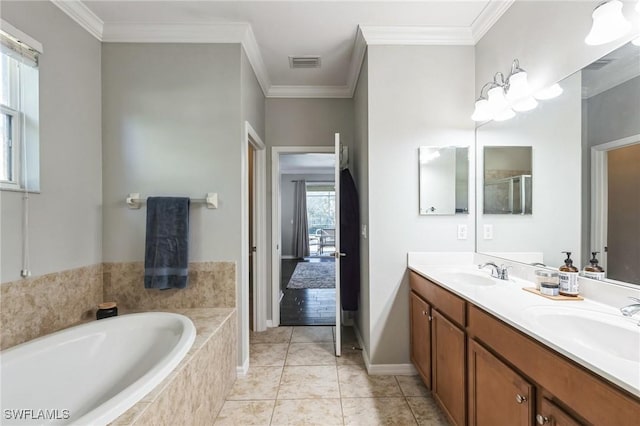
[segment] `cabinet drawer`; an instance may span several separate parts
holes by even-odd
[[[640,418],[640,400],[606,382],[567,359],[476,307],[470,305],[468,312],[468,332],[470,336],[482,342],[506,359],[517,369],[556,397],[590,423],[618,425],[632,424]]]
[[[465,320],[465,301],[461,298],[444,289],[438,285],[430,281],[411,270],[410,275],[410,285],[412,290],[425,299],[435,308],[446,316],[452,321],[460,326],[464,327],[466,323]]]

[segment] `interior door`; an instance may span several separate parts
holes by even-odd
[[[341,304],[340,273],[340,257],[344,255],[340,250],[340,174],[341,170],[340,163],[340,155],[341,151],[340,134],[336,132],[335,137],[335,161],[334,163],[335,173],[335,247],[335,291],[336,309],[335,328],[335,352],[336,356],[341,356]]]

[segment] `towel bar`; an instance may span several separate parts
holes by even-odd
[[[218,193],[207,193],[204,199],[197,199],[191,198],[191,203],[206,204],[206,207],[210,209],[217,209],[218,205]],[[127,206],[131,209],[140,209],[142,205],[146,202],[146,199],[142,199],[139,193],[130,193],[126,198],[126,202]]]

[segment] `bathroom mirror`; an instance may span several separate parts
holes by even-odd
[[[444,147],[425,147],[419,147],[419,214],[424,215],[445,215],[468,214],[469,186],[469,148],[452,146]]]
[[[484,147],[503,146],[530,146],[532,167],[531,196],[535,208],[528,215],[488,214],[483,205],[478,206],[476,245],[478,252],[526,263],[540,262],[552,267],[562,266],[564,257],[561,251],[571,251],[575,266],[582,270],[589,262],[592,251],[601,252],[596,256],[605,270],[607,281],[640,284],[640,172],[640,47],[628,43],[581,70],[559,82],[564,93],[553,99],[541,101],[535,110],[519,113],[509,121],[485,123],[476,129],[476,152],[486,154]],[[478,204],[482,202],[484,175],[478,174],[476,181]],[[482,154],[477,156],[477,170],[484,170]]]
[[[483,214],[532,214],[532,207],[531,185],[532,181],[532,148],[515,146],[485,146],[483,152],[484,163],[483,184]]]

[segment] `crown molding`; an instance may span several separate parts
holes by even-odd
[[[104,26],[104,22],[96,15],[80,0],[50,0],[51,2],[66,14],[97,39],[102,41]]]
[[[360,26],[362,33],[367,45],[473,45],[474,41],[470,27],[438,27],[416,26]]]
[[[253,69],[259,84],[261,87],[264,95],[266,96],[272,87],[266,67],[260,51],[260,49],[254,34],[250,25],[248,27],[244,34],[241,44]]]
[[[346,85],[344,86],[322,86],[300,85],[272,85],[269,89],[265,96],[269,98],[352,98],[352,93],[350,87]]]
[[[477,18],[473,22],[471,25],[471,31],[474,42],[473,44],[477,44],[481,39],[511,6],[516,0],[491,0],[485,7]]]

